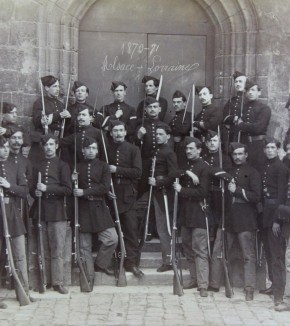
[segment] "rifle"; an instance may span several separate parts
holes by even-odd
[[[41,197],[42,196],[38,197],[38,218],[37,222],[38,230],[37,234],[38,250],[38,257],[39,277],[39,293],[44,293],[46,289],[46,276],[45,261],[44,248],[43,231],[41,221]],[[41,172],[39,172],[38,175],[38,183],[41,183]]]
[[[165,213],[166,218],[166,222],[168,233],[171,237],[171,233],[170,220],[169,215],[168,200],[167,193],[166,189],[162,189],[164,201]]]
[[[2,127],[3,113],[3,94],[1,94],[1,99],[0,114],[0,127]]]
[[[91,292],[93,288],[93,285],[88,275],[86,261],[85,262],[82,256],[81,258],[80,249],[80,239],[79,230],[80,226],[79,221],[79,216],[78,211],[79,213],[78,202],[78,197],[74,195],[74,260],[77,264],[80,270],[80,284],[81,292]],[[76,130],[75,131],[74,137],[75,135],[74,144],[74,169],[73,174],[74,188],[77,189],[78,187],[78,176],[76,165],[77,165],[76,160]]]
[[[4,234],[6,246],[7,260],[7,266],[6,266],[9,273],[13,278],[16,284],[17,294],[18,300],[20,304],[20,306],[24,306],[30,304],[30,300],[27,294],[26,293],[15,268],[12,250],[11,245],[11,237],[9,233],[8,223],[7,218],[4,197],[3,189],[4,188],[0,187],[0,196],[1,208],[3,223]]]
[[[179,192],[175,191],[174,200],[173,221],[172,229],[171,250],[171,262],[173,269],[174,273],[173,282],[173,294],[180,296],[181,296],[185,293],[183,293],[183,288],[181,282],[181,277],[179,276],[178,269],[178,260],[176,256],[176,252],[177,222],[177,218],[178,198],[178,193]],[[176,183],[179,183],[179,178],[176,178]]]
[[[222,220],[221,235],[222,239],[221,244],[221,257],[223,265],[225,278],[225,293],[226,297],[231,298],[233,295],[233,291],[230,280],[229,273],[227,256],[226,245],[225,224],[225,207],[224,186],[224,180],[221,180],[221,185],[222,205]],[[222,157],[221,144],[220,133],[220,129],[218,125],[219,146],[219,162],[221,170],[223,166]]]
[[[64,132],[66,119],[62,119],[62,122],[60,135],[60,139],[62,139],[64,135]],[[64,111],[66,111],[68,106],[69,94],[70,90],[71,78],[69,81],[67,95],[66,102],[65,106]],[[59,153],[60,155],[60,152]]]
[[[184,122],[185,116],[186,114],[189,101],[191,93],[191,91],[190,89],[188,96],[185,108],[182,121],[182,125]]]
[[[240,118],[242,118],[243,114],[244,99],[244,91],[243,91],[241,103]],[[241,130],[239,130],[238,133],[238,140],[236,141],[240,142],[241,132]]]
[[[201,203],[202,212],[203,211],[205,215],[206,228],[207,236],[207,240],[208,250],[209,258],[211,258],[211,254],[210,241],[209,229],[208,214],[208,206],[205,198],[202,205]]]
[[[114,211],[115,215],[115,221],[117,229],[120,245],[120,251],[121,249],[120,256],[119,271],[118,275],[117,286],[119,287],[123,287],[127,286],[127,282],[126,277],[124,266],[124,260],[126,256],[126,251],[124,242],[123,233],[121,227],[119,215],[115,193],[112,178],[111,181],[111,191],[113,196],[112,200],[113,200]],[[103,133],[101,129],[101,134],[104,150],[106,161],[109,164],[105,141]]]
[[[232,95],[233,81],[231,77],[230,79],[230,89],[229,106],[228,115],[232,114],[231,113],[231,107]],[[229,129],[227,131],[227,140],[226,147],[225,151],[226,149],[226,153],[228,156],[229,151],[230,135],[230,126]]]
[[[191,117],[191,127],[190,136],[193,137],[194,137],[194,129],[193,125],[194,123],[195,107],[195,86],[193,83],[192,90],[192,100]]]
[[[141,240],[141,244],[138,246],[142,248],[144,242],[146,242],[146,240],[147,236],[152,235],[148,233],[148,228],[150,212],[152,197],[153,187],[154,186],[150,185],[149,192],[148,202],[147,206],[145,222],[145,225],[143,239]],[[152,159],[152,166],[151,168],[152,172],[151,177],[154,177],[156,162],[156,157],[155,155]]]
[[[45,117],[46,115],[45,109],[44,94],[43,87],[41,79],[40,80],[41,95],[42,101],[42,117]],[[44,130],[46,135],[48,132],[48,126],[45,122],[44,126]]]

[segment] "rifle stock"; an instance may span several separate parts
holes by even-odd
[[[0,202],[2,215],[3,223],[4,234],[6,245],[7,258],[8,262],[8,267],[7,267],[10,274],[13,278],[16,284],[17,290],[17,295],[20,306],[24,306],[30,304],[30,300],[24,289],[24,288],[17,274],[14,263],[12,250],[11,245],[11,237],[9,231],[6,212],[5,204],[4,199],[4,195],[2,187],[0,187]]]
[[[173,294],[180,296],[184,294],[180,276],[178,272],[178,263],[176,255],[176,243],[177,223],[177,218],[178,198],[178,193],[179,192],[175,191],[174,200],[173,221],[172,231],[171,248],[171,262],[173,269],[174,273],[173,282]],[[178,183],[180,179],[176,178],[176,183]]]
[[[121,250],[120,255],[119,270],[117,284],[118,287],[123,287],[127,286],[126,274],[125,273],[124,262],[126,255],[126,251],[124,242],[123,233],[121,227],[119,215],[115,193],[112,178],[111,181],[111,191],[113,195],[113,204],[115,216],[115,221],[118,235],[119,239],[120,249]],[[105,141],[103,133],[101,129],[101,134],[104,150],[106,161],[109,164]]]
[[[44,252],[43,235],[43,231],[41,221],[41,197],[38,197],[38,218],[37,223],[38,229],[37,227],[38,232],[37,232],[38,252],[38,257],[39,277],[39,293],[44,293],[46,289],[46,279],[45,258]],[[38,183],[41,183],[41,172],[39,172],[38,175]]]

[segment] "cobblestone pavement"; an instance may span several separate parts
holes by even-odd
[[[40,300],[25,307],[20,307],[15,299],[14,291],[0,290],[0,297],[6,296],[5,301],[8,305],[8,309],[0,310],[0,326],[7,326],[28,326],[101,325],[108,325],[157,326],[162,325],[166,326],[191,325],[245,325],[249,326],[254,325],[290,325],[290,312],[276,312],[271,298],[265,295],[255,294],[254,302],[244,302],[244,294],[242,289],[235,289],[233,298],[229,299],[224,296],[224,291],[217,293],[209,293],[209,297],[201,298],[196,290],[184,290],[185,294],[181,297],[172,294],[172,287],[168,286],[140,287],[135,286],[120,288],[109,286],[95,286],[93,293],[80,293],[79,287],[70,287],[69,295],[64,295],[48,290],[45,294],[31,293],[31,295]]]

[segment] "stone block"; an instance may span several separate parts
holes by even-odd
[[[14,19],[17,21],[24,21],[29,22],[37,21],[39,18],[39,11],[41,10],[41,6],[37,3],[35,1],[27,0],[17,0],[14,11]]]
[[[235,48],[235,54],[238,55],[243,55],[245,54],[246,46],[246,33],[244,32],[236,32],[235,34],[234,32]]]
[[[271,61],[272,55],[266,54],[257,54],[256,57],[257,60],[256,75],[260,76],[264,76],[268,75],[269,69],[269,68]]]
[[[248,31],[246,34],[246,42],[245,42],[247,50],[246,53],[249,54],[254,54],[256,53],[257,37],[257,33],[256,31],[252,32],[253,31]]]
[[[15,2],[13,1],[5,1],[5,4],[4,1],[1,1],[0,6],[1,6],[0,15],[0,21],[4,23],[7,23],[11,21],[12,19],[15,7]]]
[[[246,54],[245,57],[245,72],[248,76],[252,76],[256,75],[256,55],[254,54]]]
[[[14,71],[4,70],[2,71],[1,72],[1,84],[2,92],[8,92],[17,91],[19,87],[19,82],[18,84],[19,77],[19,73],[18,71]]]
[[[8,44],[10,32],[9,27],[7,24],[1,23],[0,24],[0,43],[1,45],[5,45]]]
[[[28,42],[32,46],[36,46],[38,42],[37,37],[38,33],[37,32],[37,24],[32,22],[15,22],[15,21],[11,23],[10,44],[12,45],[21,46],[24,42]]]

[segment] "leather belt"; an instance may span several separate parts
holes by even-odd
[[[233,203],[245,204],[250,203],[245,200],[245,199],[234,197],[233,198]]]
[[[102,200],[102,197],[100,196],[96,196],[90,195],[86,197],[87,200],[92,201]]]
[[[265,135],[260,135],[256,136],[248,136],[248,142],[251,142],[249,143],[260,140],[264,140],[265,139]]]

